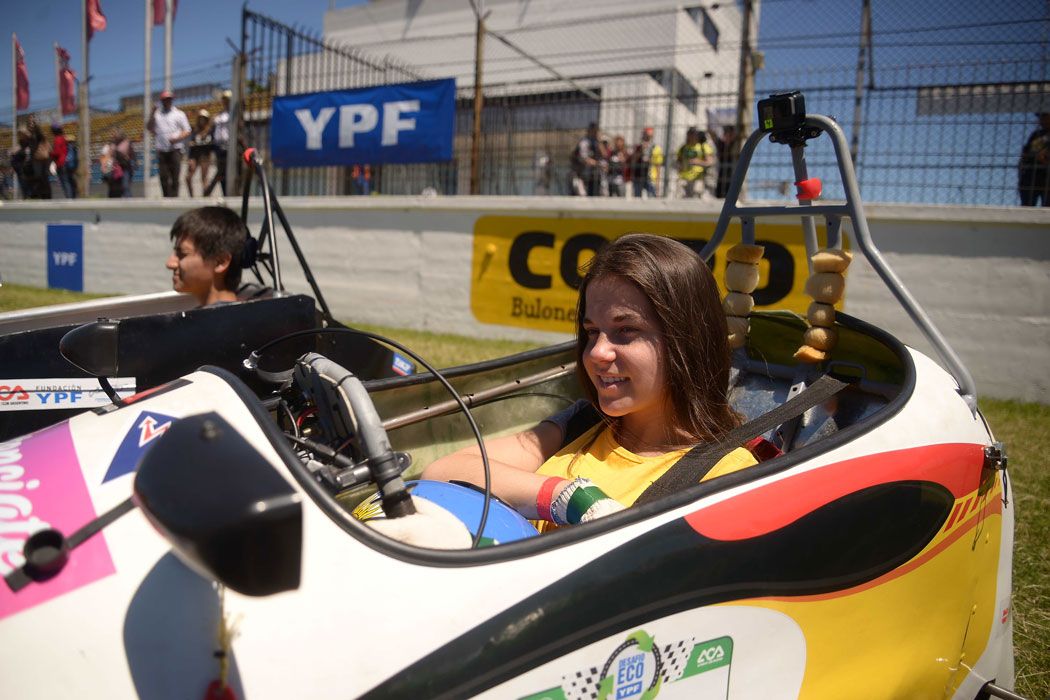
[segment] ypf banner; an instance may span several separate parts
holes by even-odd
[[[451,161],[455,111],[455,79],[444,79],[411,83],[279,97],[273,103],[271,134],[271,157],[274,164],[282,167]]]
[[[75,291],[83,291],[84,266],[83,261],[83,224],[47,224],[46,229],[48,287],[65,289]]]

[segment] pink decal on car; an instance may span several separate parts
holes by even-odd
[[[0,575],[5,576],[24,564],[22,553],[26,539],[39,530],[53,528],[68,536],[95,518],[96,513],[74,449],[68,425],[64,423],[0,444]],[[43,603],[114,573],[115,567],[101,532],[90,538],[73,551],[66,566],[53,578],[27,586],[16,593],[0,583],[0,619]]]

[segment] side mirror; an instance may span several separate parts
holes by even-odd
[[[118,375],[118,356],[119,320],[114,320],[101,318],[96,321],[82,325],[66,333],[60,341],[59,348],[61,355],[74,366],[96,377],[112,377]]]
[[[171,543],[182,560],[201,574],[245,595],[263,596],[299,588],[302,545],[302,515],[300,497],[271,464],[216,412],[187,417],[175,422],[144,456],[135,477],[133,499],[150,521]]]

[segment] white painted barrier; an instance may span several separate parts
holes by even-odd
[[[533,220],[545,225],[561,221],[586,232],[597,221],[607,228],[622,220],[624,227],[679,230],[687,224],[710,230],[719,215],[717,202],[647,201],[545,197],[354,197],[348,198],[285,198],[281,203],[334,315],[344,320],[468,335],[556,341],[565,334],[479,322],[472,310],[472,289],[476,282],[474,240],[479,220],[521,227]],[[1039,209],[887,205],[869,204],[865,206],[874,242],[974,374],[979,394],[1050,403],[1050,212]],[[84,290],[97,293],[147,293],[170,289],[170,275],[163,266],[171,247],[168,234],[173,221],[188,208],[222,200],[145,200],[135,199],[4,203],[0,208],[0,277],[7,282],[47,287],[45,226],[49,223],[84,223]],[[858,259],[849,272],[845,311],[892,332],[907,343],[929,353],[931,349],[869,266]],[[288,289],[309,291],[288,244],[282,242],[280,253]],[[535,266],[554,265],[540,248],[528,262]],[[259,202],[253,199],[251,228],[259,231]],[[228,204],[239,211],[240,200]]]

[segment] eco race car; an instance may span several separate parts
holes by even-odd
[[[280,388],[262,400],[231,372],[212,366],[0,446],[3,570],[0,604],[3,697],[90,697],[655,698],[1012,697],[1011,559],[1014,515],[1005,457],[977,409],[972,379],[877,252],[870,239],[844,135],[830,118],[805,114],[800,94],[761,101],[759,129],[746,142],[714,237],[704,255],[721,244],[731,217],[740,217],[743,242],[753,242],[756,216],[800,214],[811,258],[819,261],[813,216],[825,217],[831,256],[841,249],[840,217],[851,218],[857,245],[940,352],[949,371],[886,333],[844,313],[833,316],[839,342],[818,361],[799,362],[793,354],[811,331],[804,317],[782,312],[750,314],[746,343],[735,351],[731,399],[749,421],[733,436],[740,444],[762,434],[777,443],[756,466],[699,484],[693,473],[619,514],[540,536],[487,491],[411,480],[429,460],[475,440],[527,427],[578,397],[570,343],[467,366],[421,374],[364,381],[315,351],[288,362],[279,348],[305,339],[308,330],[258,347],[247,363]],[[736,202],[753,151],[765,137],[790,145],[801,197],[798,206],[740,207]],[[823,133],[832,138],[847,196],[845,204],[814,203],[803,152],[807,140]],[[408,545],[395,527],[423,516],[433,540],[454,524],[469,534],[459,550]],[[112,368],[103,357],[80,361],[95,372]],[[378,506],[387,517],[363,523],[361,513]],[[325,330],[329,338],[351,337],[347,330]]]

